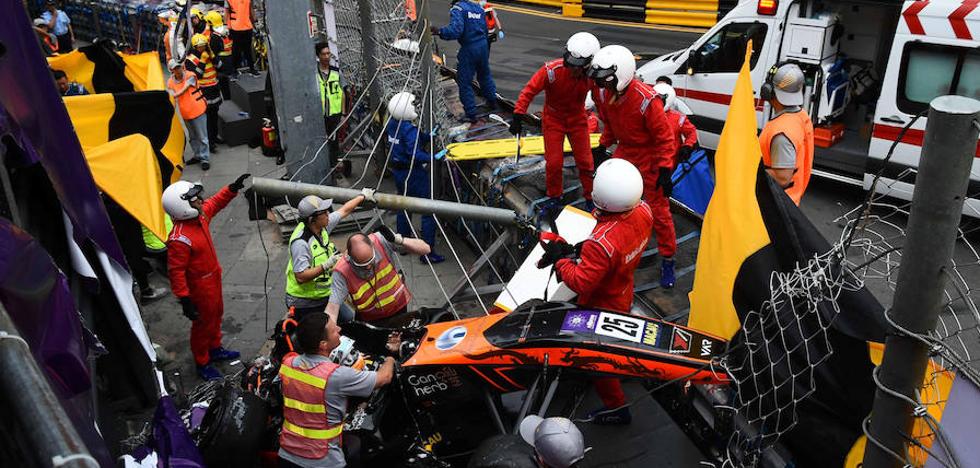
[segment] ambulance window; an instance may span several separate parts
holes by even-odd
[[[963,64],[955,94],[980,100],[980,54],[973,52],[966,56]]]
[[[936,97],[949,94],[955,94],[980,99],[980,53],[973,49],[944,45],[914,42],[906,45],[903,56],[897,103],[900,110],[907,114],[916,114],[928,108],[929,103]]]
[[[746,42],[750,38],[754,45],[749,67],[753,69],[758,60],[759,54],[765,42],[768,26],[764,23],[755,22],[753,23],[733,23],[726,25],[705,42],[696,52],[699,56],[696,68],[696,73],[738,72],[742,64]]]

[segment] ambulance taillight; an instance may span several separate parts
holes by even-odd
[[[778,0],[758,0],[757,7],[757,14],[771,16],[776,14],[778,7]]]

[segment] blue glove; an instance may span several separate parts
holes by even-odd
[[[434,160],[444,160],[447,153],[447,149],[443,149],[435,154],[433,157]]]
[[[437,126],[434,127],[429,133],[430,138],[433,138],[437,136],[439,128],[438,124]]]

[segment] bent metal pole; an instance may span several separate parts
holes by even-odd
[[[426,214],[433,214],[450,218],[454,217],[491,222],[503,225],[521,225],[522,217],[512,210],[438,200],[389,194],[378,192],[375,197],[379,208],[390,210],[403,210]],[[254,178],[252,186],[257,193],[264,196],[285,196],[297,199],[309,195],[315,195],[325,199],[331,198],[342,203],[361,195],[361,190],[303,183],[267,178]]]
[[[944,273],[953,256],[957,232],[977,145],[980,102],[960,96],[941,96],[931,102],[909,219],[907,233],[890,316],[896,326],[916,335],[926,335],[936,328],[947,277]],[[864,457],[864,468],[893,468],[906,466],[908,438],[913,425],[915,392],[922,384],[930,350],[926,343],[894,328],[886,339],[882,364],[875,371],[881,386],[876,393],[870,418],[869,438]]]

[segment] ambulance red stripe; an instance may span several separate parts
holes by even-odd
[[[925,33],[923,26],[917,15],[930,3],[928,0],[917,1],[910,4],[902,14],[911,34],[920,35],[924,35]]]
[[[980,0],[965,0],[958,8],[952,12],[948,18],[955,35],[959,39],[973,40],[972,35],[966,23],[965,17],[977,7]]]
[[[880,124],[875,124],[872,133],[872,137],[892,141],[896,141],[903,127]],[[922,147],[924,138],[925,130],[914,129],[910,128],[902,138],[901,143]],[[980,145],[979,143],[974,157],[980,158]]]

